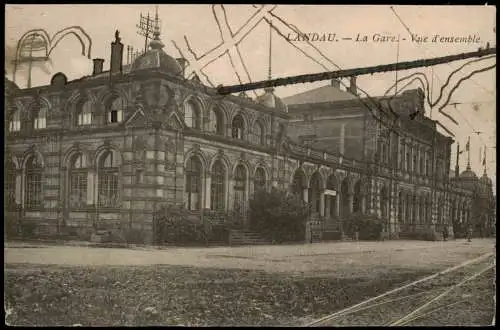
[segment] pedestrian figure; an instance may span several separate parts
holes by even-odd
[[[313,227],[311,222],[310,224],[310,244],[314,243],[313,242]]]
[[[447,241],[448,235],[448,228],[445,224],[445,226],[443,226],[443,237],[444,241]]]
[[[471,242],[472,232],[472,228],[470,225],[468,228],[467,234],[467,238],[468,242]]]

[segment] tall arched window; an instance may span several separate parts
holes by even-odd
[[[20,110],[16,110],[12,116],[12,119],[10,120],[9,127],[9,131],[12,132],[16,132],[20,131],[21,127],[21,114]]]
[[[80,152],[72,157],[69,169],[70,171],[69,175],[70,181],[70,195],[69,202],[71,208],[81,208],[85,206],[87,202],[87,178],[86,163],[83,156]]]
[[[16,176],[17,174],[16,167],[13,161],[9,160],[6,165],[5,172],[5,179],[4,183],[5,187],[5,204],[7,209],[11,209],[15,208],[16,204]]]
[[[305,189],[307,186],[305,174],[304,174],[303,170],[299,169],[294,173],[294,175],[292,185],[292,193],[300,198],[300,200],[304,200],[304,195]]]
[[[353,212],[360,212],[361,210],[361,184],[358,180],[354,187],[353,206]]]
[[[424,158],[424,154],[421,150],[420,155],[420,161],[419,172],[420,174],[424,174],[425,172],[425,166],[424,162],[425,162]]]
[[[187,203],[187,208],[192,211],[197,210],[201,208],[202,174],[202,166],[200,160],[194,156],[189,158],[186,165],[186,183],[185,190],[186,194],[185,199]]]
[[[26,163],[26,208],[34,208],[41,207],[43,199],[42,192],[42,175],[43,171],[42,164],[39,158],[35,156],[31,156]]]
[[[34,121],[34,128],[35,130],[39,129],[43,129],[46,128],[46,120],[48,111],[48,107],[44,104],[42,104],[39,111],[37,116]]]
[[[121,97],[117,97],[112,100],[112,101],[109,106],[107,117],[108,123],[118,123],[122,122],[124,109],[126,108],[127,104],[125,99]]]
[[[349,204],[349,184],[347,179],[344,179],[341,184],[341,201],[342,199],[341,206],[341,216],[344,217],[348,215],[349,215],[350,211]]]
[[[224,135],[224,125],[223,114],[221,110],[216,108],[212,108],[210,111],[209,126],[209,130],[212,134],[213,133],[221,135]]]
[[[258,167],[255,172],[254,179],[254,191],[256,191],[262,189],[267,189],[266,180],[266,175],[264,170],[262,167]]]
[[[235,182],[234,186],[235,200],[234,209],[241,212],[245,211],[246,203],[246,180],[247,176],[245,167],[242,165],[237,165],[235,172]]]
[[[240,140],[244,138],[244,121],[242,117],[238,114],[233,118],[232,125],[232,138],[236,139],[240,139]]]
[[[255,122],[252,132],[252,142],[256,144],[265,145],[264,132],[263,126],[261,122],[257,121],[258,122]]]
[[[411,154],[409,146],[407,146],[406,157],[406,170],[407,172],[411,172],[412,171],[411,164],[412,160],[411,158]]]
[[[398,198],[398,219],[400,223],[405,223],[404,208],[405,197],[404,196],[402,192],[400,192]]]
[[[211,193],[211,210],[225,210],[225,168],[221,161],[217,160],[214,164],[212,168]]]
[[[195,103],[195,102],[191,100],[185,103],[185,105],[184,116],[185,122],[188,127],[196,129],[200,129],[201,125],[201,112],[199,108]]]
[[[77,105],[77,109],[76,124],[77,126],[90,125],[92,122],[92,105],[90,101],[86,100],[81,102]]]
[[[119,169],[117,159],[115,159],[115,154],[111,151],[106,151],[100,158],[99,162],[98,173],[98,203],[100,207],[114,207],[118,206],[119,202],[118,179],[119,173]]]

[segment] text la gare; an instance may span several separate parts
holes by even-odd
[[[376,33],[371,36],[371,38],[367,35],[362,34],[358,33],[355,39],[356,42],[366,42],[370,41],[382,43],[387,42],[398,42],[399,36],[389,35],[391,34]]]

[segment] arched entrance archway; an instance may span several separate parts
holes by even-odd
[[[341,186],[341,210],[340,215],[343,219],[344,218],[350,214],[349,195],[349,183],[347,178],[342,181]]]
[[[321,178],[319,173],[315,172],[311,177],[309,187],[309,201],[311,205],[311,211],[313,212],[320,213],[321,203]]]
[[[339,214],[338,203],[337,201],[339,197],[338,187],[338,183],[336,178],[335,175],[331,175],[328,177],[326,189],[330,190],[331,191],[336,191],[335,196],[329,195],[325,196],[326,201],[325,202],[325,216],[331,218],[337,218]]]

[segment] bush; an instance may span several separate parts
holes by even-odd
[[[264,190],[257,190],[250,202],[250,222],[252,230],[260,233],[264,236],[278,242],[289,241],[303,241],[305,238],[305,224],[308,217],[309,211],[308,205],[296,196],[289,194],[285,191],[273,188],[271,192]]]
[[[364,214],[357,212],[350,215],[347,222],[344,227],[345,232],[347,235],[354,236],[356,232],[359,232],[359,240],[378,240],[382,238],[383,226],[380,219],[378,219],[376,215],[370,214]]]
[[[187,209],[182,205],[169,205],[161,208],[156,214],[155,224],[156,224],[155,236],[157,243],[190,244],[208,244],[208,237],[204,230],[203,225],[199,223],[198,217],[190,215]]]

